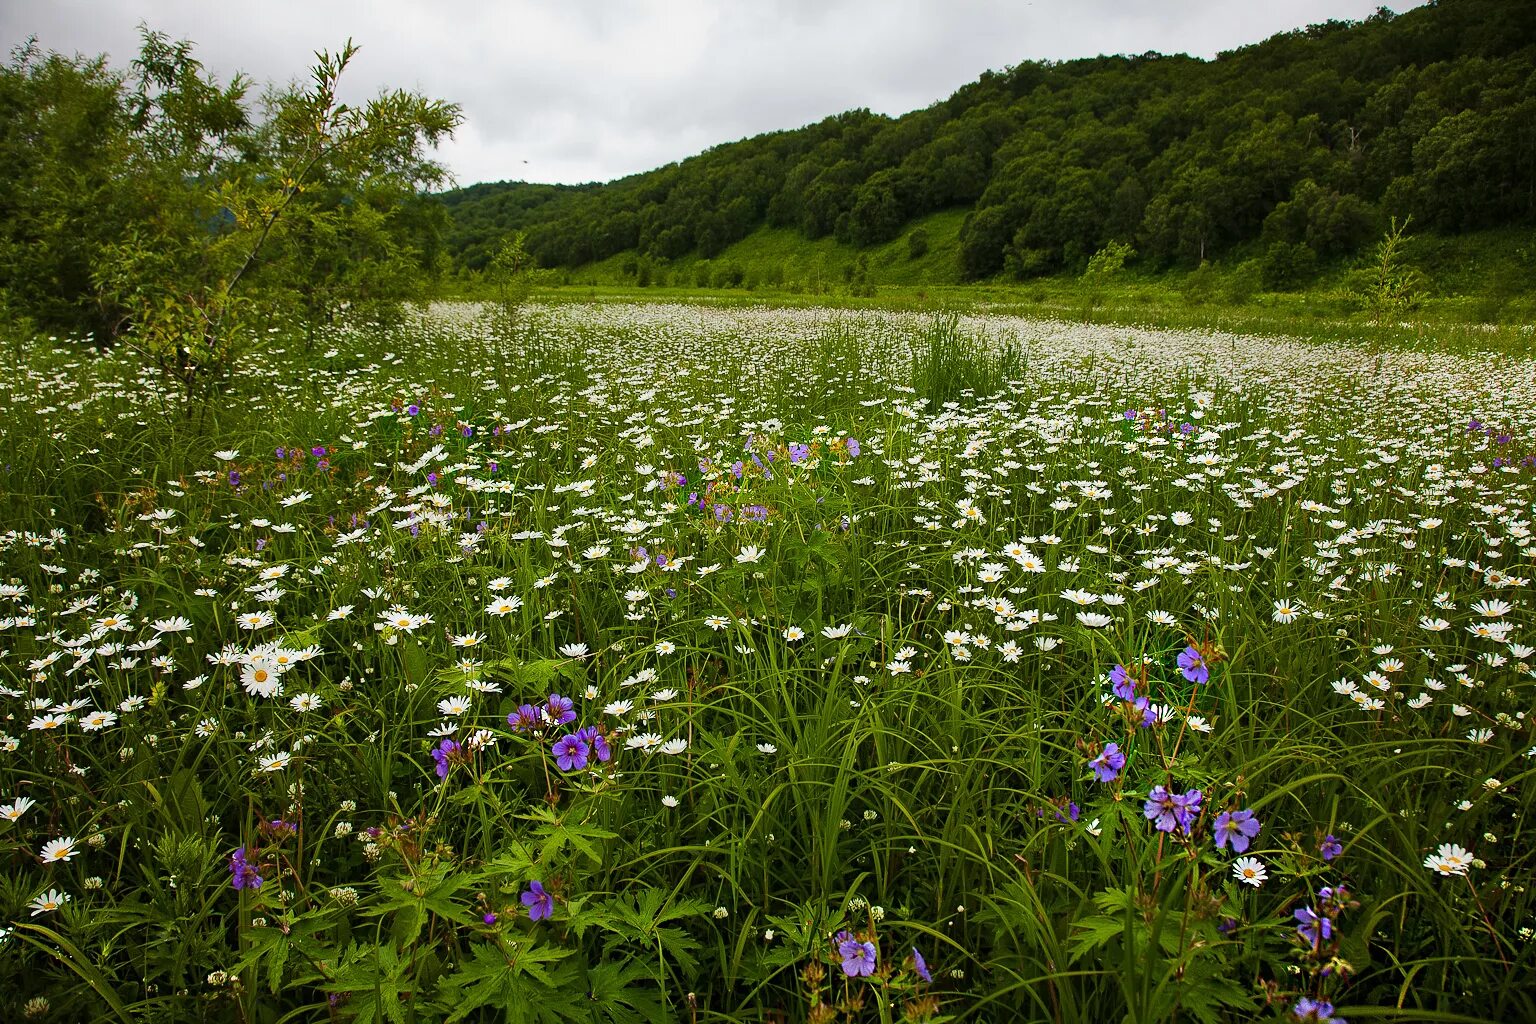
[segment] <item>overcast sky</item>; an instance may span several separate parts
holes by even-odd
[[[461,184],[508,179],[568,183],[610,180],[686,158],[711,146],[768,131],[794,128],[858,106],[893,116],[927,106],[987,71],[1031,60],[1156,51],[1208,57],[1281,31],[1331,19],[1363,20],[1380,5],[1379,0],[668,0],[138,0],[0,0],[0,35],[8,49],[34,34],[45,49],[108,56],[124,68],[138,50],[138,23],[196,43],[195,54],[222,78],[241,70],[260,83],[305,77],[316,49],[338,49],[349,36],[362,47],[344,81],[344,99],[364,99],[385,87],[411,89],[461,104],[465,123],[438,155]],[[1417,6],[1420,0],[1392,0],[1396,12]]]

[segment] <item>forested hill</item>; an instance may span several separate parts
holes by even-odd
[[[656,258],[711,257],[765,224],[864,247],[897,238],[912,219],[949,208],[967,211],[959,238],[959,275],[974,279],[1005,271],[1021,277],[1073,268],[1110,241],[1128,242],[1157,265],[1193,265],[1254,244],[1304,246],[1321,259],[1349,252],[1376,235],[1389,215],[1446,233],[1536,220],[1536,4],[1528,0],[1442,0],[1397,16],[1384,9],[1363,23],[1330,22],[1282,34],[1209,60],[1153,53],[1021,65],[983,76],[930,107],[894,119],[856,109],[805,127],[721,145],[691,159],[606,184],[565,187],[516,182],[474,185],[443,195],[452,217],[451,251],[463,267],[482,268],[507,232],[520,228],[540,265],[573,267],[627,251]]]

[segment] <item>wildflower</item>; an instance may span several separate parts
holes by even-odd
[[[543,724],[543,715],[541,709],[526,703],[519,706],[517,710],[508,714],[507,719],[509,726],[515,731],[531,731],[539,729]]]
[[[912,951],[914,969],[920,978],[925,982],[931,983],[932,979],[930,971],[925,960],[919,951],[914,947]]]
[[[1333,1015],[1334,1011],[1333,1005],[1325,1000],[1314,1000],[1308,997],[1302,997],[1297,1002],[1293,1009],[1295,1017],[1299,1021],[1314,1024],[1348,1024],[1345,1019]]]
[[[1181,794],[1171,792],[1162,784],[1153,788],[1144,804],[1144,814],[1147,819],[1154,822],[1159,831],[1170,832],[1177,828],[1187,834],[1198,816],[1203,795],[1199,789],[1193,789]]]
[[[1224,812],[1217,817],[1214,824],[1215,843],[1218,850],[1222,849],[1230,842],[1232,851],[1239,854],[1247,852],[1251,839],[1258,835],[1262,827],[1251,810],[1244,809],[1234,812]]]
[[[1446,843],[1440,845],[1435,853],[1428,855],[1424,862],[1424,866],[1444,876],[1457,875],[1466,875],[1473,862],[1472,854],[1457,844]]]
[[[1328,917],[1320,916],[1311,907],[1303,907],[1294,911],[1293,916],[1298,923],[1297,930],[1299,935],[1315,948],[1332,937],[1332,922]]]
[[[1342,854],[1343,846],[1334,835],[1330,834],[1325,836],[1320,845],[1319,851],[1324,861],[1331,861]]]
[[[1126,757],[1119,749],[1116,743],[1111,742],[1107,744],[1103,750],[1089,762],[1089,767],[1094,770],[1097,780],[1101,782],[1112,782],[1116,779],[1126,763]]]
[[[514,596],[495,599],[484,609],[487,613],[497,617],[504,617],[518,610],[523,604],[522,600]]]
[[[71,900],[70,895],[51,888],[34,898],[28,905],[33,917],[60,909],[63,905]]]
[[[229,866],[231,873],[231,885],[235,890],[252,889],[258,888],[264,883],[258,868],[250,864],[247,857],[246,849],[242,847],[236,849],[230,859]]]
[[[69,861],[76,853],[76,840],[72,837],[62,837],[47,842],[43,847],[40,854],[40,858],[43,863],[48,864],[64,861]]]
[[[271,613],[264,611],[256,611],[239,614],[236,619],[241,629],[253,630],[272,625],[275,620]]]
[[[543,709],[546,718],[551,724],[562,725],[574,721],[576,716],[571,699],[555,693],[550,693]]]
[[[837,953],[842,958],[841,967],[846,977],[870,976],[875,969],[877,957],[876,947],[872,942],[862,941],[853,938],[847,931],[838,933]]]
[[[599,762],[606,763],[611,759],[612,751],[607,739],[602,733],[597,726],[587,726],[575,733],[576,738],[588,745],[591,754],[596,757]]]
[[[97,710],[81,719],[80,724],[82,729],[89,732],[99,731],[108,728],[116,723],[118,717],[114,712]]]
[[[280,675],[275,665],[263,658],[255,658],[242,668],[241,681],[243,687],[249,695],[267,698],[279,695],[282,690]]]
[[[1255,857],[1241,857],[1233,864],[1233,875],[1239,881],[1258,889],[1267,879],[1267,871],[1265,865]]]
[[[552,751],[561,770],[566,771],[580,770],[586,767],[590,750],[589,746],[573,734],[564,736],[553,745]]]
[[[520,894],[520,901],[528,910],[530,920],[535,922],[552,917],[553,900],[551,895],[544,888],[540,882],[535,880],[529,883],[529,888]]]
[[[17,797],[11,804],[0,805],[0,819],[12,822],[18,821],[25,812],[35,805],[35,801],[28,797]]]
[[[754,564],[760,562],[764,552],[762,549],[754,545],[749,545],[741,549],[742,550],[734,557],[737,562],[743,564]]]
[[[267,773],[273,773],[281,770],[289,765],[292,753],[284,752],[269,756],[262,756],[258,758],[260,770]]]
[[[1209,678],[1209,668],[1202,653],[1196,648],[1191,645],[1178,655],[1177,665],[1186,680],[1199,684],[1207,682]]]
[[[446,779],[450,771],[451,761],[463,752],[460,744],[451,739],[444,738],[438,747],[430,751],[435,762],[435,773],[440,780]]]

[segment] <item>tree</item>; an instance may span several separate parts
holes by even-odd
[[[424,154],[459,124],[458,107],[402,91],[388,92],[358,108],[337,101],[336,83],[358,49],[349,41],[338,54],[319,53],[308,84],[271,92],[254,106],[242,75],[222,84],[204,73],[189,44],[143,28],[141,50],[128,76],[111,73],[104,62],[39,56],[33,46],[19,51],[4,74],[3,145],[36,135],[59,143],[32,163],[22,189],[30,206],[0,219],[3,250],[22,253],[3,289],[66,330],[129,346],[182,385],[187,400],[215,394],[254,334],[254,325],[284,310],[324,316],[355,300],[399,301],[416,276],[402,269],[423,254],[435,220],[419,204],[424,189],[443,180],[443,171]],[[26,188],[59,173],[74,151],[85,152],[85,179],[65,177],[62,187]],[[46,223],[60,223],[78,242],[22,247]],[[69,275],[53,274],[49,261],[69,266]],[[14,100],[45,100],[29,111]],[[82,210],[80,191],[92,201]]]
[[[1357,292],[1370,315],[1374,326],[1379,328],[1393,322],[1420,300],[1424,281],[1422,274],[1406,261],[1406,232],[1412,217],[1399,224],[1395,216],[1376,247],[1372,261],[1366,271],[1363,282]]]

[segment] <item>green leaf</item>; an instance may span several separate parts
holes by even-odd
[[[567,996],[563,1010],[557,991],[574,976],[571,971],[551,971],[547,965],[558,964],[570,956],[572,951],[555,946],[538,944],[532,936],[518,939],[505,939],[502,944],[481,943],[472,947],[467,961],[460,964],[457,970],[443,979],[441,987],[454,995],[447,1005],[450,1009],[449,1022],[461,1020],[477,1009],[487,1007],[506,1012],[508,1020],[528,1020],[536,1005],[541,1019],[580,1019],[579,1005]]]
[[[1073,922],[1073,934],[1068,941],[1068,949],[1073,962],[1121,936],[1125,930],[1126,924],[1124,919],[1097,915]]]
[[[588,998],[598,1019],[620,1024],[643,1024],[647,1022],[667,1019],[668,1015],[659,994],[649,983],[648,973],[643,965],[636,963],[604,962],[591,969],[587,976]]]

